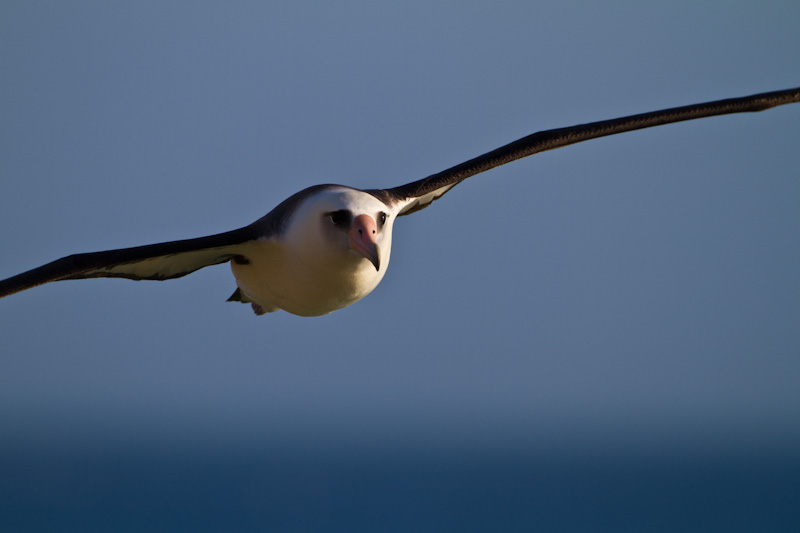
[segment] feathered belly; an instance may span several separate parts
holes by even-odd
[[[356,302],[371,292],[379,283],[385,271],[383,267],[379,273],[366,259],[354,256],[345,260],[327,264],[305,264],[290,257],[279,245],[270,243],[254,243],[252,251],[246,255],[250,261],[245,264],[231,263],[232,271],[240,288],[247,297],[267,311],[278,308],[299,316],[317,316],[327,314]]]

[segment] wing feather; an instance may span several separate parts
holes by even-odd
[[[776,106],[800,102],[800,88],[790,89],[667,109],[624,117],[534,133],[465,162],[417,181],[389,189],[367,191],[373,194],[389,198],[392,202],[404,204],[398,215],[406,215],[423,209],[465,179],[504,164],[541,152],[597,138],[635,130],[706,117],[737,113],[762,111]]]
[[[71,255],[4,280],[0,282],[0,298],[14,293],[53,281],[102,277],[114,277],[138,280],[163,280],[181,277],[204,267],[233,260],[246,262],[246,243],[262,237],[254,224],[234,231],[205,237],[99,252]]]
[[[288,220],[303,200],[326,186],[312,186],[293,195],[282,202],[266,215],[246,227],[224,233],[192,239],[173,241],[136,247],[89,253],[68,256],[4,280],[0,281],[0,298],[53,281],[102,277],[112,277],[139,280],[166,280],[184,276],[201,268],[226,262],[232,260],[247,264],[253,241],[263,243],[280,238]]]

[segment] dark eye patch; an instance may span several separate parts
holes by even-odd
[[[378,216],[378,225],[379,227],[383,227],[387,219],[387,214],[384,212],[380,212]]]
[[[350,226],[352,219],[352,213],[348,210],[337,210],[339,211],[334,211],[327,214],[331,219],[334,224],[338,227],[343,227],[345,228]]]

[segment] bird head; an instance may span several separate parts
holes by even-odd
[[[308,197],[294,212],[287,227],[285,242],[291,243],[304,258],[322,266],[348,267],[356,269],[370,268],[374,272],[384,273],[389,262],[394,214],[392,209],[369,193],[341,186],[334,186],[321,189]]]

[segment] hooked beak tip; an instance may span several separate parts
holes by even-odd
[[[380,271],[380,249],[376,244],[374,247],[374,253],[369,257],[368,258],[370,261],[375,267],[376,271]]]
[[[380,271],[380,249],[376,243],[371,245],[367,246],[363,249],[358,251],[359,254],[372,263],[376,270],[376,271]]]
[[[380,249],[377,243],[367,243],[362,240],[351,239],[351,247],[356,253],[369,261],[375,267],[376,271],[380,271],[381,258]]]

